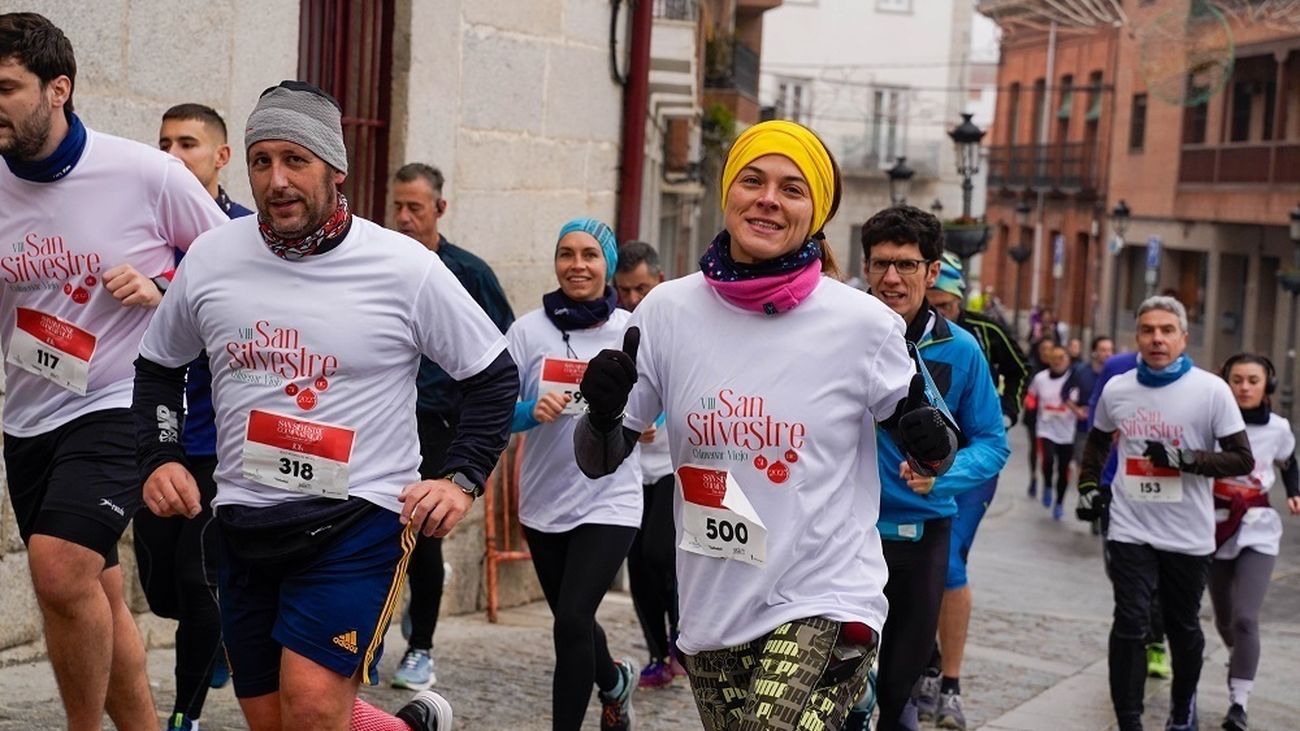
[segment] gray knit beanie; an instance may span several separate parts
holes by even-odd
[[[261,140],[285,140],[303,146],[340,172],[347,174],[347,156],[341,126],[341,109],[334,98],[314,85],[305,82],[286,80],[264,91],[248,120],[245,132],[245,150]]]

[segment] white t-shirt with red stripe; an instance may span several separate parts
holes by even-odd
[[[1055,377],[1049,369],[1045,369],[1034,375],[1027,391],[1036,398],[1037,409],[1036,434],[1040,438],[1057,445],[1072,445],[1075,437],[1077,416],[1070,409],[1062,395],[1062,388],[1070,373],[1068,370]]]
[[[889,418],[906,394],[915,369],[905,347],[903,320],[875,298],[824,276],[808,299],[789,311],[772,317],[729,305],[698,273],[659,285],[639,305],[630,324],[641,327],[637,383],[628,402],[625,427],[642,430],[666,411],[668,442],[678,477],[674,500],[681,635],[677,645],[689,654],[743,645],[792,620],[819,616],[842,622],[862,622],[880,632],[889,606],[883,592],[888,573],[877,528],[881,493],[880,470],[899,466],[877,464],[877,422]]]
[[[1243,484],[1267,494],[1276,481],[1276,464],[1294,454],[1296,443],[1289,421],[1273,412],[1266,424],[1247,424],[1246,429],[1256,464],[1250,475],[1225,481]],[[1281,518],[1277,511],[1269,507],[1252,507],[1246,511],[1236,532],[1226,540],[1216,553],[1216,558],[1228,560],[1236,558],[1242,549],[1248,548],[1267,555],[1278,556],[1283,531]],[[1216,513],[1216,519],[1227,517]]]
[[[416,376],[423,353],[460,381],[489,367],[505,348],[505,338],[437,257],[409,238],[354,216],[348,235],[338,247],[324,254],[290,262],[273,255],[260,237],[255,217],[241,218],[200,238],[188,253],[141,344],[140,355],[162,365],[179,368],[205,349],[211,358],[218,455],[216,505],[235,504],[259,507],[321,494],[340,497],[339,490],[397,512],[401,488],[418,480],[419,452],[415,418]]]
[[[154,309],[120,304],[104,286],[103,272],[125,263],[151,278],[173,268],[176,249],[187,250],[196,236],[229,220],[207,192],[178,159],[137,142],[88,130],[85,150],[73,169],[58,181],[43,183],[19,179],[0,163],[0,338],[5,356],[6,393],[3,419],[4,433],[24,437],[46,433],[88,412],[131,406],[135,356]]]
[[[538,531],[557,534],[587,523],[639,527],[643,508],[642,475],[639,460],[639,447],[611,474],[592,481],[581,472],[574,457],[574,429],[583,410],[580,402],[574,401],[566,414],[527,430],[520,476],[519,523]],[[576,391],[587,361],[606,348],[621,348],[630,313],[616,308],[607,320],[595,327],[567,332],[568,339],[539,308],[517,319],[507,332],[508,348],[520,371],[521,401],[534,401],[547,386],[543,382],[543,369],[550,365],[552,389],[568,380],[568,390]]]

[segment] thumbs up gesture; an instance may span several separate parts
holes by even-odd
[[[615,422],[621,418],[630,393],[637,379],[636,357],[640,339],[640,329],[634,326],[627,329],[621,350],[607,349],[601,351],[589,362],[580,386],[580,390],[592,415],[603,422]]]

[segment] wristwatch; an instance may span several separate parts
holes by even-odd
[[[160,293],[165,294],[171,282],[167,277],[161,275],[156,277],[153,277],[151,281],[153,282]]]
[[[443,479],[449,480],[458,487],[466,494],[474,498],[480,497],[484,491],[484,486],[476,483],[464,473],[457,471],[446,474]]]

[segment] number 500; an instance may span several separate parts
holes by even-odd
[[[711,540],[718,539],[727,542],[735,541],[741,544],[747,543],[748,537],[748,530],[747,525],[740,523],[732,523],[728,521],[711,518],[706,518],[706,537]]]

